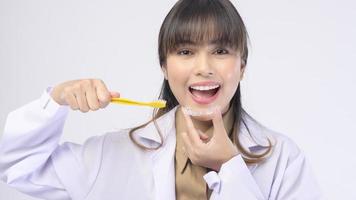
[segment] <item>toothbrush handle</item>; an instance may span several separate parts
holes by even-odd
[[[124,98],[113,98],[112,97],[111,102],[117,103],[121,103],[129,105],[147,105],[147,103],[141,102],[136,101]]]

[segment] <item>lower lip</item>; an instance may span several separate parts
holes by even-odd
[[[221,85],[219,89],[213,96],[209,97],[201,98],[199,98],[193,95],[189,90],[188,88],[189,93],[192,97],[193,100],[199,104],[209,104],[213,102],[218,96],[220,92],[221,88]]]

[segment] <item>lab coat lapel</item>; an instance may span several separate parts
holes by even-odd
[[[178,105],[170,111],[156,120],[158,126],[163,137],[163,144],[159,149],[152,152],[151,156],[152,172],[154,183],[153,189],[154,195],[157,200],[161,199],[163,200],[170,199],[175,200],[175,189],[174,156],[176,143],[175,114]],[[152,147],[156,147],[161,143],[161,139],[158,134],[155,124],[151,122],[144,128],[136,134],[138,141],[147,146]]]

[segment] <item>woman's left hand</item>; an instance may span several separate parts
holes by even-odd
[[[192,121],[189,115],[183,112],[187,127],[187,132],[181,132],[184,144],[184,148],[187,155],[193,164],[209,168],[216,171],[219,171],[223,163],[224,163],[239,153],[236,147],[229,138],[224,126],[221,112],[219,109],[215,109],[212,120],[214,129],[212,138],[206,143],[200,137],[208,137],[199,130],[195,129]]]

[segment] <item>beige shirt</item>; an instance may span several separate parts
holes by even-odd
[[[180,111],[178,111],[176,115],[176,129],[177,131],[175,155],[175,178],[176,200],[189,200],[193,199],[198,200],[203,200],[209,199],[212,191],[208,187],[203,177],[210,169],[200,166],[192,164],[188,157],[185,154],[183,148],[183,140],[180,134],[182,131],[182,127],[178,125],[183,121]],[[228,116],[232,116],[232,108],[223,116],[224,123],[227,130],[231,129],[233,120],[233,118]],[[210,139],[213,133],[213,128],[209,128],[206,133]]]

